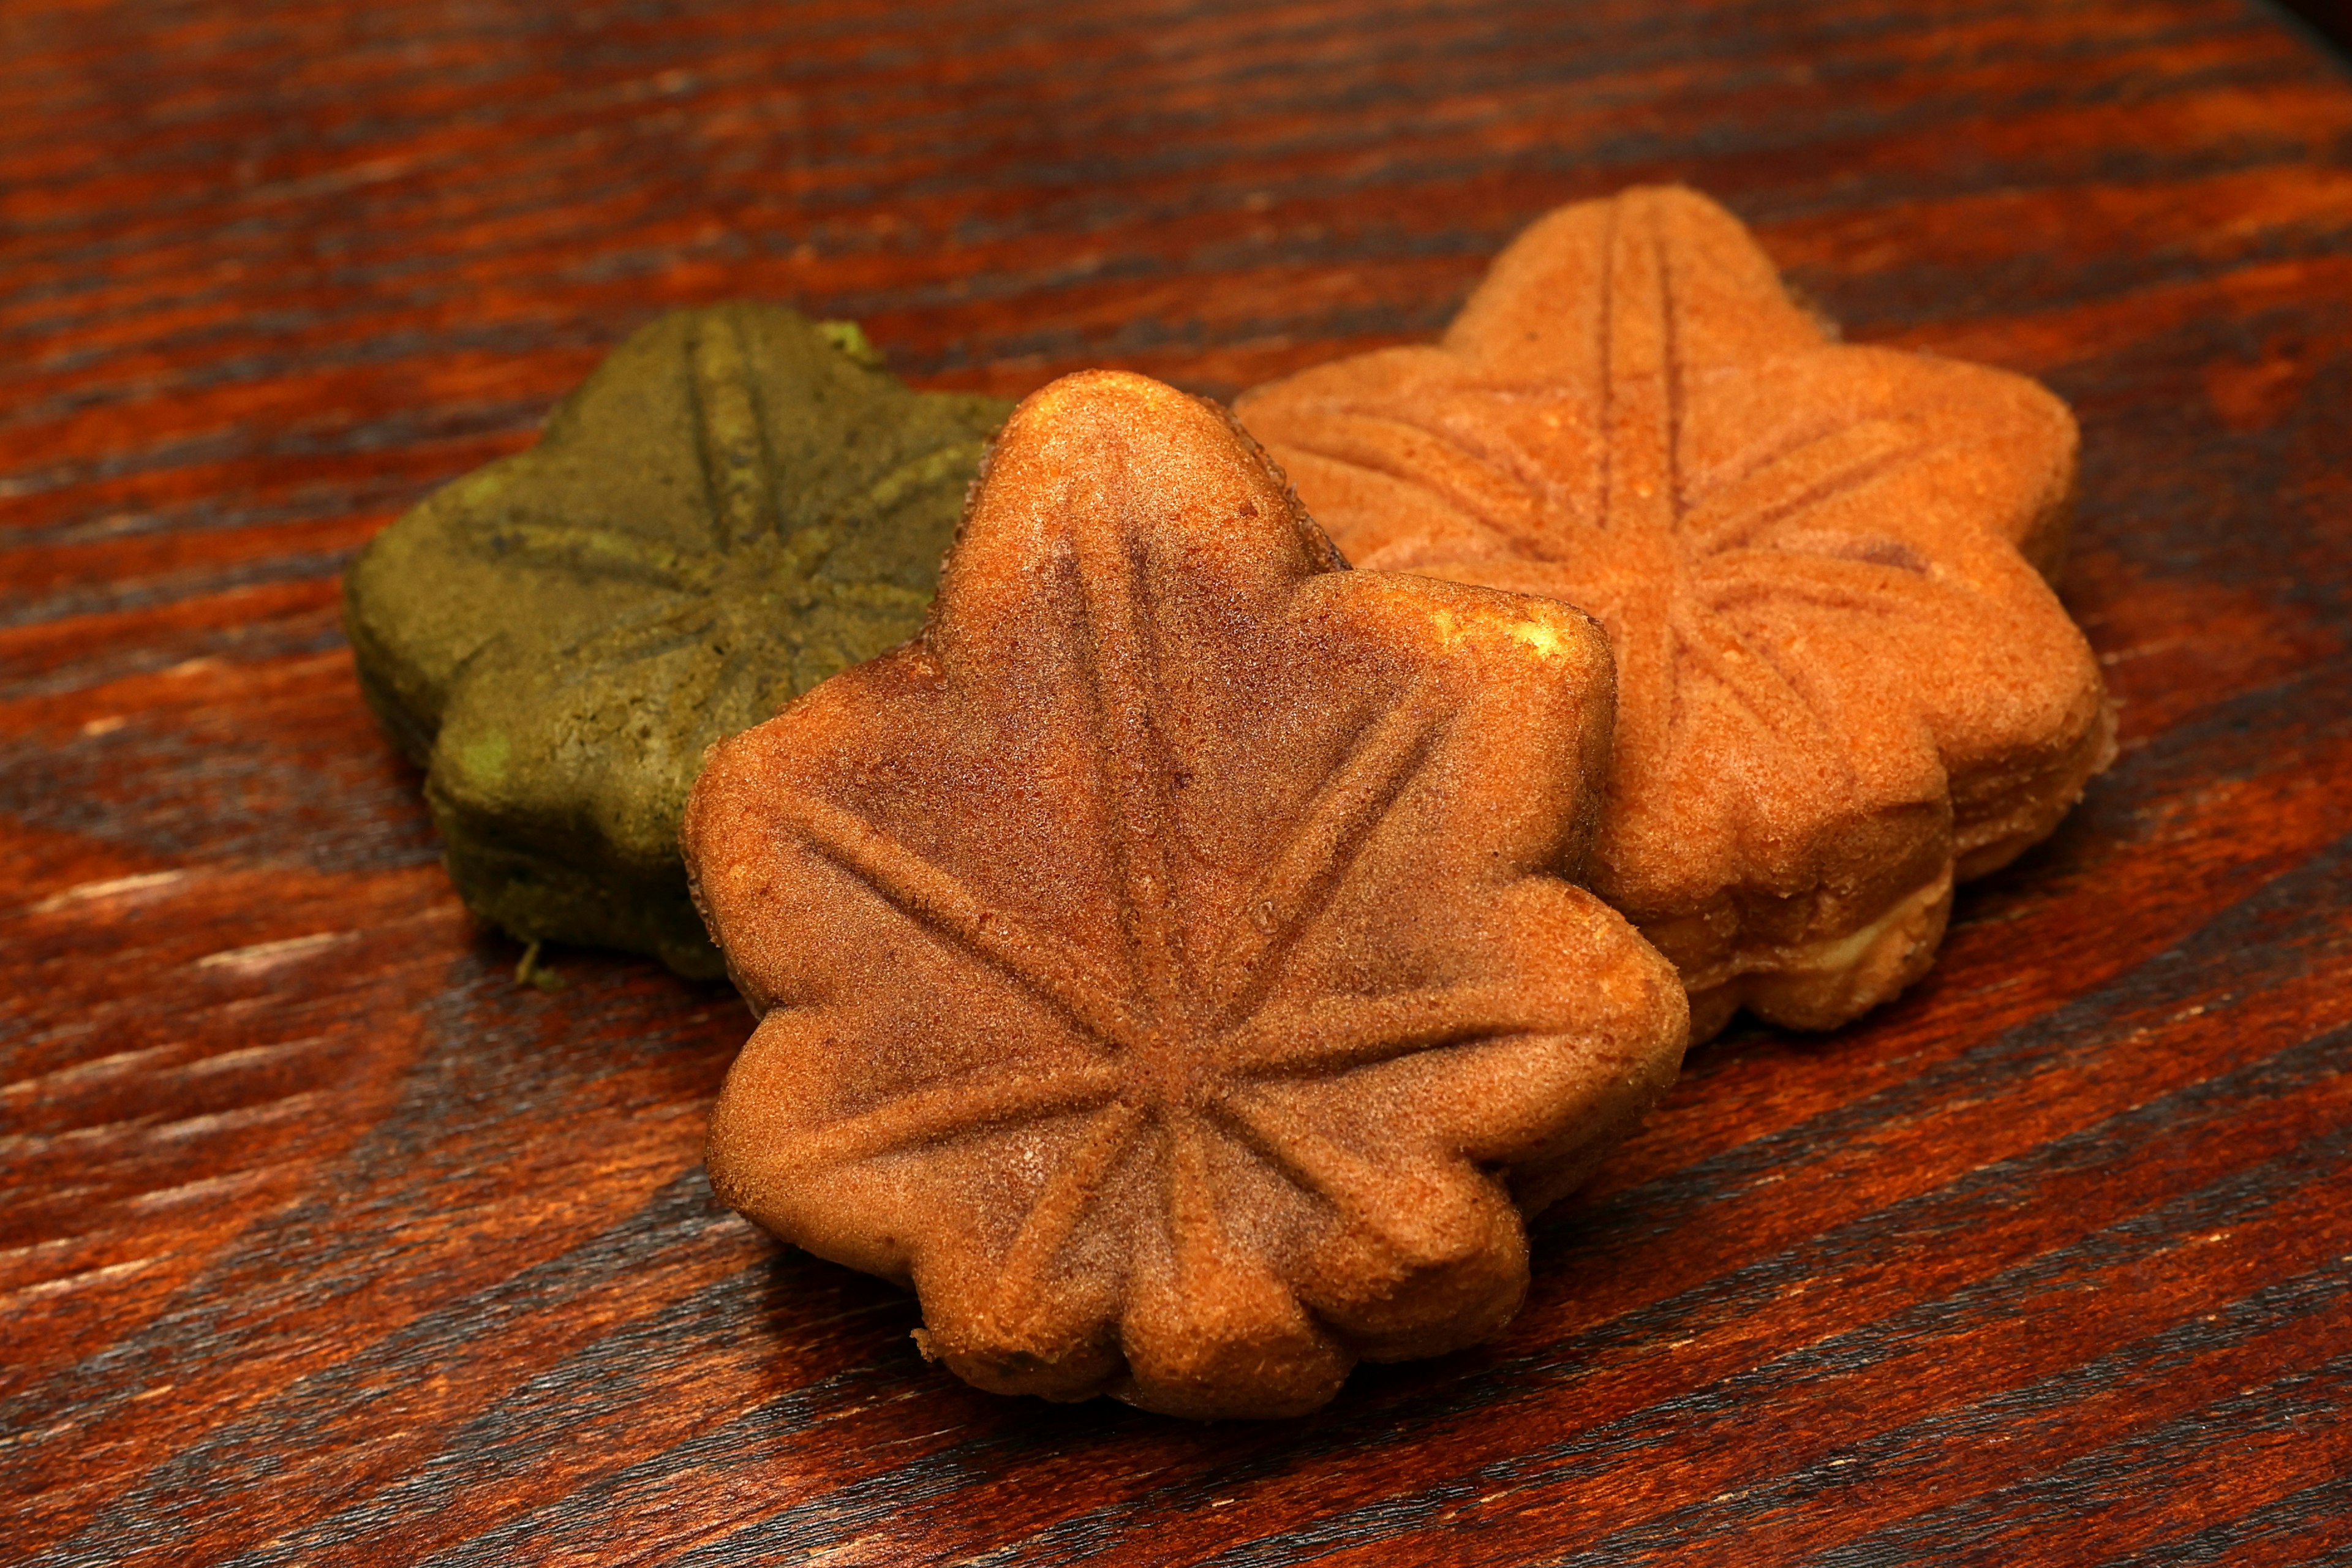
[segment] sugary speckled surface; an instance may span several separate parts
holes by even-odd
[[[1107,1391],[1151,1409],[1198,1416],[1295,1415],[1328,1401],[1355,1360],[1427,1356],[1486,1337],[1515,1312],[1528,1281],[1521,1218],[1568,1191],[1674,1080],[1687,1016],[1672,969],[1620,917],[1559,873],[1581,860],[1609,734],[1612,679],[1605,642],[1585,616],[1553,602],[1342,567],[1270,468],[1215,408],[1139,375],[1087,372],[1052,384],[1022,405],[992,455],[922,640],[830,681],[713,753],[687,814],[688,869],[740,986],[764,1016],[714,1110],[708,1163],[719,1195],[787,1240],[919,1289],[927,1352],[981,1386],[1070,1400]]]
[[[1709,1036],[1742,1004],[1781,1024],[1830,1027],[1894,994],[1926,970],[1943,934],[1953,879],[1993,870],[2049,833],[2111,750],[2112,721],[2092,654],[2040,574],[2061,560],[2075,468],[2075,428],[2063,404],[2025,377],[1918,354],[1832,343],[1734,216],[1692,191],[1653,187],[1558,210],[1531,226],[1497,260],[1437,347],[1389,349],[1308,371],[1244,395],[1236,412],[1288,470],[1307,507],[1356,563],[1553,595],[1588,609],[1608,628],[1620,669],[1620,723],[1593,884],[1677,963],[1692,993],[1696,1033]]]

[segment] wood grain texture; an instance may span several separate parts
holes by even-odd
[[[33,1563],[1039,1563],[1733,1564],[2352,1563],[2352,75],[2270,14],[2233,0],[953,0],[917,11],[857,0],[467,0],[357,6],[316,0],[8,0],[0,18],[0,1556]],[[1501,244],[1551,205],[1666,178],[1723,198],[1853,338],[1965,355],[2041,375],[2077,408],[2086,437],[2079,542],[2063,584],[2122,702],[2123,757],[2051,844],[1963,897],[1939,967],[1899,1004],[1827,1038],[1739,1031],[1710,1046],[1581,1206],[1538,1226],[1528,1307],[1496,1342],[1440,1362],[1360,1372],[1331,1408],[1300,1423],[1201,1428],[1120,1409],[991,1399],[919,1361],[908,1298],[769,1242],[713,1203],[698,1162],[705,1114],[750,1020],[730,994],[605,955],[560,953],[561,993],[516,985],[513,947],[473,930],[442,877],[416,785],[361,707],[335,616],[336,574],[368,534],[436,483],[527,442],[538,418],[613,342],[667,308],[751,294],[863,321],[916,382],[1019,395],[1067,368],[1118,364],[1218,394],[1340,353],[1433,334]]]

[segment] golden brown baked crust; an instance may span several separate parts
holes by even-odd
[[[1454,584],[1347,570],[1264,458],[1216,409],[1139,376],[1095,372],[1057,381],[1021,405],[991,458],[922,638],[822,685],[765,725],[716,746],[688,808],[685,855],[712,931],[762,1020],[713,1113],[709,1169],[724,1200],[789,1241],[919,1291],[925,1350],[981,1387],[1073,1400],[1101,1393],[1191,1416],[1293,1415],[1328,1400],[1354,1360],[1430,1355],[1488,1335],[1515,1311],[1527,1280],[1521,1216],[1569,1190],[1674,1079],[1688,1016],[1672,969],[1612,910],[1559,874],[1581,858],[1608,742],[1611,679],[1605,640],[1578,611]]]
[[[1692,994],[1695,1038],[1713,1034],[1738,1005],[1800,1027],[1834,1026],[1924,973],[1941,938],[1953,879],[1992,870],[2049,833],[2112,752],[2113,723],[2095,658],[2041,575],[2062,557],[2074,476],[2075,426],[2063,404],[2025,377],[1925,355],[1832,343],[1735,218],[1695,192],[1643,188],[1550,214],[1507,248],[1437,347],[1392,349],[1327,365],[1245,395],[1236,413],[1287,471],[1309,510],[1354,563],[1554,596],[1587,608],[1606,626],[1618,658],[1620,709],[1616,756],[1591,884],[1676,963]]]

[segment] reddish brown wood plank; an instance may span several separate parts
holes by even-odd
[[[27,1562],[1022,1562],[1867,1564],[2352,1562],[2352,75],[2266,11],[2230,0],[1326,0],[568,6],[19,0],[0,10],[0,1538]],[[335,616],[336,574],[362,541],[436,483],[525,443],[543,410],[625,331],[671,306],[755,293],[863,320],[917,380],[1017,394],[1080,364],[1123,364],[1212,392],[1440,327],[1499,244],[1552,205],[1665,177],[1724,197],[1852,336],[1985,359],[2044,376],[2084,419],[2084,510],[2063,589],[2122,701],[2123,756],[2053,842],[1963,897],[1938,969],[1896,1005],[1827,1039],[1746,1029],[1713,1045],[1579,1206],[1541,1224],[1529,1305],[1496,1342],[1437,1363],[1361,1371],[1332,1408],[1304,1422],[1205,1430],[1120,1410],[995,1401],[922,1365],[901,1295],[770,1244],[713,1203],[698,1166],[703,1117],[749,1020],[730,995],[609,956],[560,953],[558,994],[515,985],[512,946],[474,931],[446,886],[412,774],[361,709]]]

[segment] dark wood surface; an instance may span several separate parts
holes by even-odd
[[[2283,7],[2315,31],[2328,47],[2340,51],[2352,52],[2352,0],[2274,0]]]
[[[39,1563],[1034,1563],[1762,1564],[2352,1563],[2352,77],[2302,34],[2239,0],[1188,1],[881,4],[732,0],[5,0],[0,37],[0,1557]],[[1853,337],[1963,354],[2042,375],[2079,410],[2086,437],[2079,544],[2063,585],[2122,700],[2123,756],[2052,843],[1962,897],[1940,966],[1900,1004],[1828,1038],[1741,1029],[1709,1047],[1580,1207],[1539,1224],[1532,1299],[1498,1342],[1442,1362],[1360,1372],[1328,1411],[1300,1423],[1218,1426],[986,1397],[918,1360],[908,1298],[781,1248],[714,1204],[698,1163],[705,1113],[750,1021],[734,997],[613,956],[556,953],[561,992],[517,985],[514,946],[474,930],[445,883],[416,784],[362,709],[336,617],[337,574],[367,535],[437,483],[529,441],[538,416],[620,336],[669,306],[752,294],[860,319],[917,382],[1020,394],[1066,368],[1123,364],[1218,394],[1343,352],[1431,335],[1515,230],[1559,202],[1670,177],[1724,198]]]

